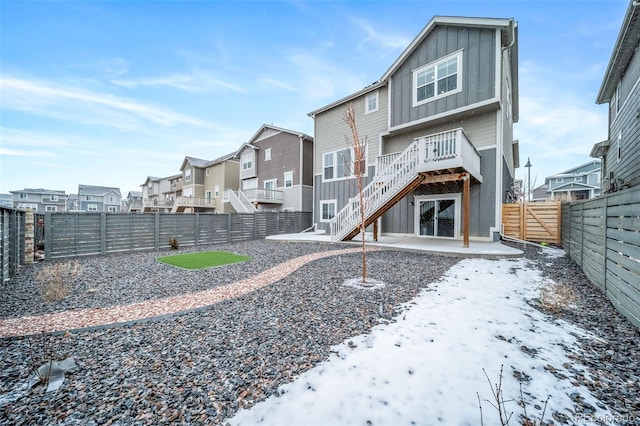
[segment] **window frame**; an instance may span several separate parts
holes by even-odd
[[[379,91],[377,90],[374,92],[370,93],[365,96],[365,115],[375,112],[379,111]],[[370,100],[375,98],[375,108],[371,108],[370,105]]]
[[[283,173],[284,177],[283,176],[284,188],[289,188],[293,187],[294,179],[294,171],[288,171]]]
[[[45,208],[45,212],[57,212],[57,206],[53,205],[46,205]]]
[[[463,75],[463,50],[459,50],[450,54],[417,68],[412,71],[412,105],[415,107],[431,102],[438,99],[458,93],[462,91]],[[454,74],[439,77],[438,72],[439,66],[453,59],[457,59],[456,74],[456,88],[439,94],[438,88],[439,82]],[[418,87],[418,77],[422,72],[426,72],[433,69],[433,95],[422,100],[418,100],[418,88],[428,86],[428,83]]]
[[[253,153],[251,152],[246,152],[248,153],[244,153],[241,157],[241,171],[253,170]],[[245,160],[248,159],[248,161]]]
[[[93,201],[92,196],[90,195],[86,195],[85,197],[85,201]]]
[[[275,178],[273,179],[264,180],[263,182],[263,189],[268,190],[277,190],[277,178]],[[271,189],[267,188],[268,183],[269,184],[272,184],[273,186]]]
[[[26,193],[19,193],[19,200],[28,200],[29,198],[28,194]]]
[[[264,152],[264,161],[270,161],[272,158],[272,148],[266,148]]]
[[[620,129],[618,133],[618,135],[617,142],[618,140],[617,147],[616,162],[620,162],[622,157],[622,129]]]
[[[90,212],[97,212],[98,210],[98,204],[87,204],[87,211]]]
[[[328,200],[320,200],[320,222],[325,223],[331,222],[336,215],[337,213],[337,199],[332,199]],[[334,215],[329,218],[325,218],[325,213],[324,206],[329,206],[329,205],[333,206],[333,214]]]
[[[191,168],[186,168],[184,174],[185,174],[184,181],[187,182],[191,182],[192,178],[192,173]]]
[[[107,212],[110,213],[118,213],[118,210],[117,206],[113,205],[109,205],[108,207],[107,205]]]
[[[352,147],[348,147],[333,151],[324,153],[322,158],[323,162],[322,169],[322,181],[326,182],[343,180],[355,178],[353,162],[354,164],[354,150]],[[340,154],[345,151],[349,151],[349,159],[348,164],[351,164],[351,167],[347,167],[344,160]],[[364,170],[366,172],[362,176],[367,177],[368,150],[369,149],[365,148],[365,159]],[[332,165],[327,165],[327,158],[331,158]],[[327,177],[327,170],[331,169],[331,177]],[[341,169],[342,175],[339,176],[339,172]]]
[[[215,185],[214,188],[214,197],[216,197],[216,198],[220,196],[220,185]]]
[[[210,176],[210,169],[208,166],[205,170],[205,176],[208,176],[206,177]]]
[[[49,201],[54,202],[58,202],[59,200],[59,199],[58,195],[50,195],[49,197]]]

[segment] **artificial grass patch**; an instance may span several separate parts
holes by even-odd
[[[246,261],[252,259],[248,256],[243,256],[221,251],[209,251],[205,252],[198,252],[159,257],[158,261],[174,266],[186,269],[194,270],[220,266],[235,263]]]

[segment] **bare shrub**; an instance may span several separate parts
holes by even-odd
[[[47,267],[40,272],[35,278],[39,283],[42,296],[48,302],[60,301],[67,297],[70,293],[74,282],[83,274],[84,270],[82,266],[76,261],[61,263],[57,263]]]
[[[177,238],[175,237],[171,237],[168,241],[170,247],[174,250],[178,250],[179,246],[179,243]]]
[[[546,282],[545,285],[540,288],[540,302],[543,309],[551,313],[559,313],[569,309],[571,305],[575,303],[578,299],[578,297],[573,289],[568,285],[552,282]]]

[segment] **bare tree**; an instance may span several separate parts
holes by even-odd
[[[364,179],[366,172],[366,149],[367,141],[366,137],[362,139],[359,136],[356,123],[355,111],[352,104],[348,103],[343,119],[349,127],[351,131],[351,137],[345,137],[347,144],[353,151],[353,157],[350,162],[345,161],[345,166],[349,167],[356,180],[357,190],[359,198],[359,207],[360,219],[359,228],[362,244],[362,284],[366,283],[367,270],[366,255],[365,232],[366,226],[365,207],[365,200],[363,195],[364,183]]]

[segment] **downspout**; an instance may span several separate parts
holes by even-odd
[[[299,211],[303,211],[303,207],[304,193],[303,194],[304,186],[304,175],[303,171],[304,171],[303,167],[304,161],[303,162],[304,156],[304,140],[302,135],[299,135],[300,148],[299,173],[299,189],[300,187],[299,194]]]

